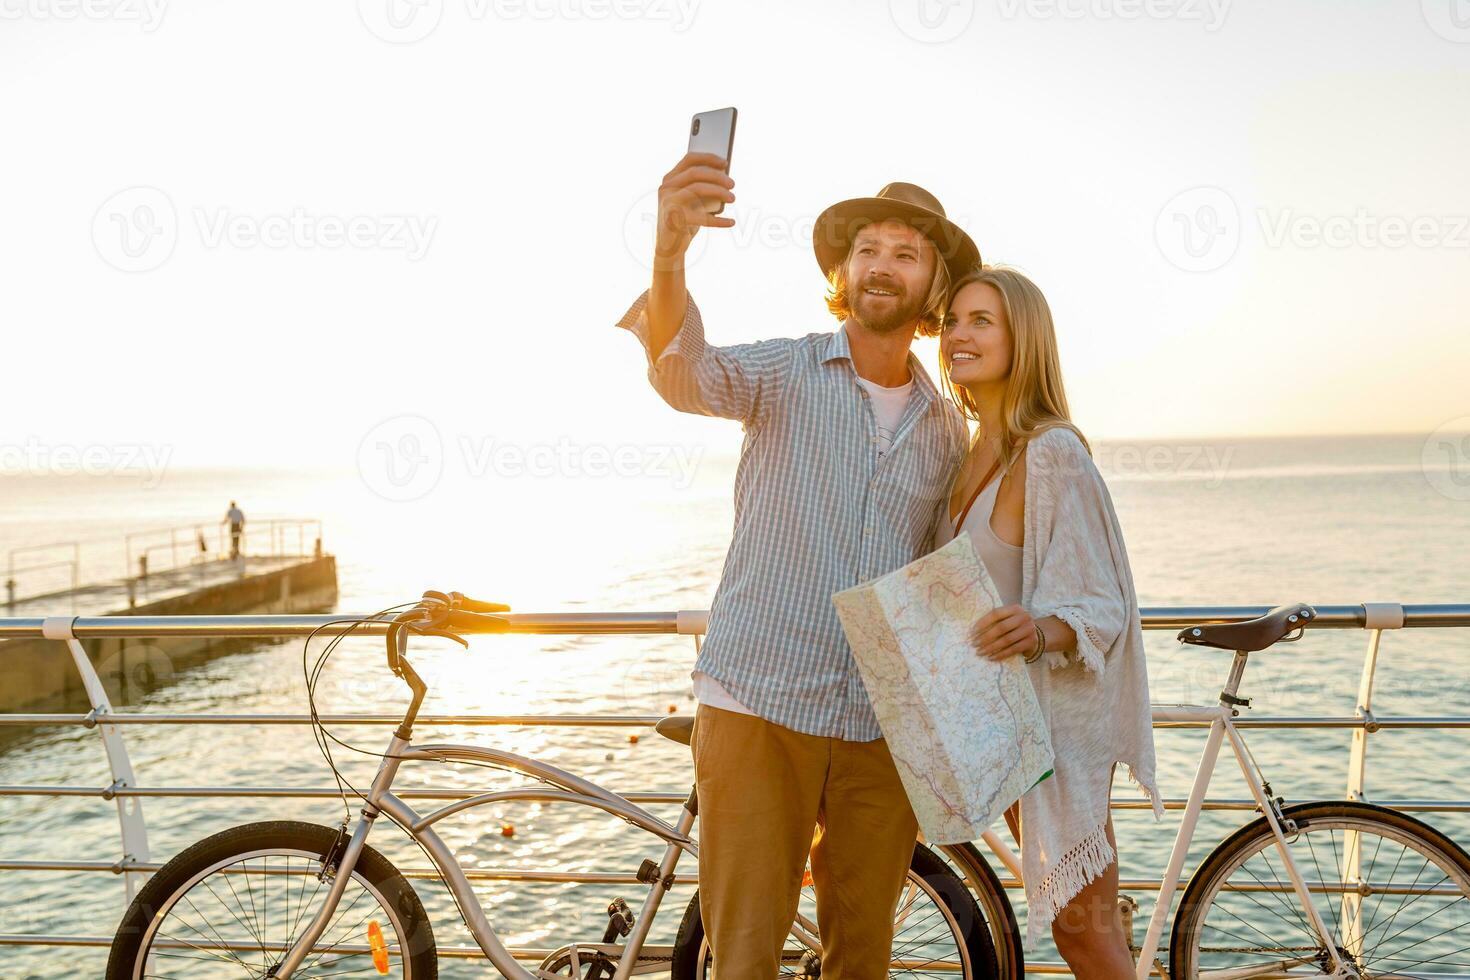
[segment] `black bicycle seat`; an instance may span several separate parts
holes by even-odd
[[[1299,602],[1276,606],[1264,615],[1254,619],[1238,622],[1195,626],[1184,629],[1177,636],[1179,642],[1234,651],[1254,652],[1266,649],[1290,634],[1300,629],[1316,617],[1315,610],[1308,604]]]
[[[673,715],[661,719],[655,726],[655,731],[659,734],[676,742],[686,745],[690,745],[695,717],[691,715]]]

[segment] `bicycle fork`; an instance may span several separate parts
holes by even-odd
[[[281,962],[267,972],[266,977],[289,980],[321,938],[338,906],[373,825],[381,810],[374,804],[391,785],[400,763],[399,755],[410,743],[396,734],[370,789],[355,830],[341,852],[334,871],[329,853],[323,867],[322,874],[335,876],[320,909],[306,929]],[[408,937],[398,937],[406,943]]]

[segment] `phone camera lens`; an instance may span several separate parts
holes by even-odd
[[[700,131],[701,120],[697,118],[693,120],[691,134],[696,136]]]

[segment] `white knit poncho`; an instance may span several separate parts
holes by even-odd
[[[1060,909],[1117,858],[1106,834],[1113,762],[1121,762],[1150,801],[1156,821],[1164,815],[1156,781],[1148,681],[1138,602],[1121,530],[1107,487],[1081,440],[1071,429],[1059,425],[1032,438],[1027,445],[1021,604],[1035,620],[1054,615],[1069,624],[1077,636],[1076,652],[1049,651],[1027,669],[1050,729],[1055,759],[1053,775],[1026,792],[1020,800],[1021,862],[1027,905],[1025,947],[1029,952],[1046,934]]]

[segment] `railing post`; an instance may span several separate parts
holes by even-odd
[[[74,617],[48,617],[43,620],[42,630],[44,638],[62,640],[70,651],[93,710],[92,715],[100,719],[113,712],[107,694],[88,656],[73,631]],[[115,797],[118,809],[124,862],[149,862],[150,855],[140,797]],[[107,756],[112,777],[111,790],[138,786],[119,727],[102,722],[97,725]],[[137,888],[148,878],[146,873],[124,871],[127,902],[131,903]]]
[[[1382,630],[1403,628],[1405,611],[1398,603],[1363,603],[1365,629],[1370,631],[1360,680],[1355,714],[1363,723],[1353,730],[1346,790],[1347,799],[1355,801],[1365,801],[1366,756],[1369,736],[1379,730],[1372,711],[1372,697]],[[1344,889],[1340,906],[1344,945],[1353,956],[1361,956],[1363,939],[1361,912],[1361,897],[1357,892]],[[1357,831],[1344,831],[1344,853],[1343,870],[1344,884],[1361,884],[1361,837]]]

